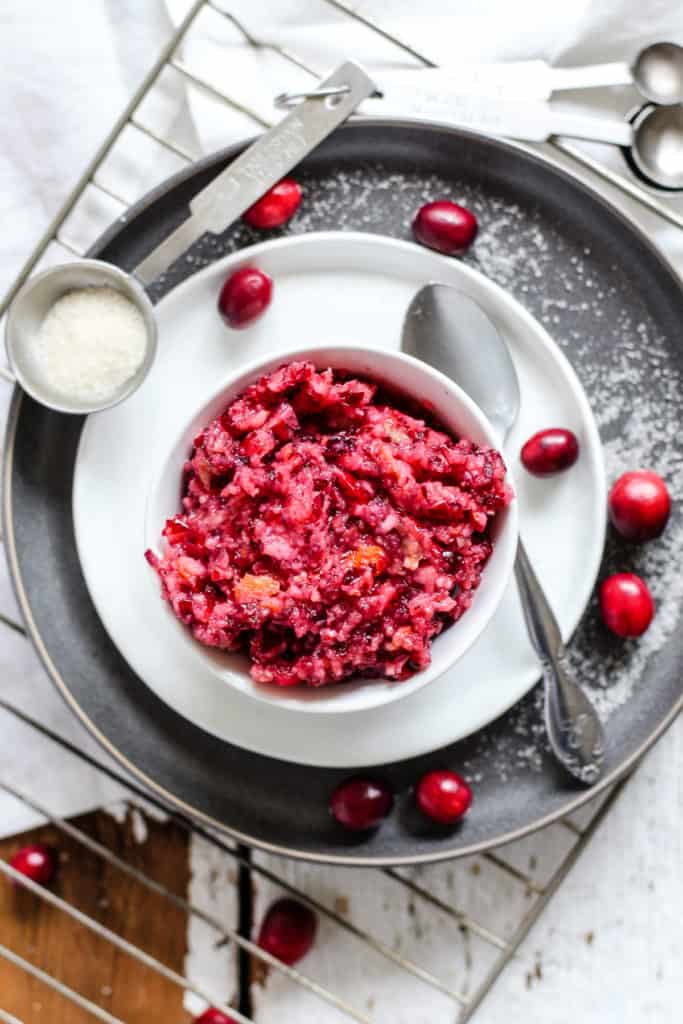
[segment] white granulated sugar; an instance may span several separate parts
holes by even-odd
[[[115,397],[123,385],[137,372],[144,358],[146,347],[146,326],[142,315],[131,300],[110,286],[80,288],[67,293],[57,300],[48,312],[40,327],[31,351],[38,374],[46,381],[54,394],[66,400],[89,402],[103,402]]]
[[[671,365],[670,356],[662,339],[653,336],[645,322],[634,325],[624,315],[618,323],[624,334],[611,368],[602,368],[601,403],[594,411],[601,429],[618,428],[604,446],[608,481],[612,481],[627,469],[646,468],[655,470],[666,480],[674,503],[679,503],[683,495],[683,458],[679,446],[680,421],[678,409],[682,383],[680,373]],[[653,624],[642,637],[600,651],[600,657],[591,659],[590,696],[604,721],[616,710],[625,704],[642,678],[648,661],[671,637],[678,624],[683,606],[683,577],[678,564],[683,543],[683,523],[674,518],[661,537],[647,544],[625,547],[614,542],[615,551],[607,550],[611,570],[635,571],[648,582],[657,606]],[[644,401],[642,393],[646,370],[650,388],[656,389],[657,402]]]

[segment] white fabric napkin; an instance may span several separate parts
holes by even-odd
[[[635,0],[604,0],[598,5],[587,0],[564,9],[531,0],[510,6],[499,0],[491,0],[444,15],[442,2],[430,0],[420,5],[419,17],[407,0],[377,0],[363,4],[362,11],[435,63],[460,69],[466,63],[544,60],[555,66],[573,66],[612,61],[630,61],[641,48],[654,40],[671,39],[683,42],[683,9],[673,0],[660,0],[644,8]],[[202,150],[208,153],[244,136],[245,130],[255,133],[284,115],[272,105],[276,94],[308,88],[315,79],[269,48],[254,50],[233,22],[210,10],[199,19],[183,50],[185,62],[236,100],[243,110],[227,110],[221,101],[190,85],[187,98]],[[303,0],[295,4],[263,4],[257,9],[245,0],[234,0],[228,10],[255,39],[285,49],[321,76],[349,57],[359,61],[383,83],[397,72],[420,69],[419,62],[389,41],[320,0]],[[631,86],[556,93],[551,100],[556,110],[622,118],[640,99]],[[635,217],[675,260],[683,260],[683,233],[614,189],[596,180],[595,185]],[[434,113],[424,96],[412,95],[405,79],[395,94],[389,94],[385,108],[416,116]],[[613,169],[628,175],[620,152],[608,145],[577,143],[582,149]],[[183,0],[166,0],[170,16],[175,23],[186,6]],[[363,111],[382,114],[383,101],[366,102]],[[677,197],[669,200],[683,213],[683,198]],[[578,166],[566,158],[558,157],[572,170]]]
[[[158,51],[170,29],[186,13],[190,0],[70,0],[67,18],[63,6],[27,0],[3,10],[0,50],[3,64],[3,88],[0,92],[0,290],[4,291]],[[362,10],[439,64],[545,59],[556,66],[629,59],[641,46],[656,39],[683,40],[683,12],[679,0],[583,0],[563,7],[538,0],[482,0],[477,5],[453,2],[446,16],[442,0],[422,0],[416,16],[414,0],[365,0]],[[182,61],[236,100],[233,107],[186,83],[178,73],[167,73],[140,113],[142,119],[193,152],[208,152],[253,134],[280,116],[271,101],[281,91],[305,88],[315,79],[269,49],[253,49],[233,23],[206,7],[181,53]],[[229,0],[230,10],[255,37],[285,47],[321,75],[349,57],[378,74],[420,66],[416,60],[321,0]],[[119,797],[119,790],[0,712],[0,774],[68,816]],[[25,640],[0,628],[0,692],[78,743],[103,756],[56,694]],[[145,140],[129,128],[123,144],[101,169],[99,180],[126,200],[172,172],[178,164],[171,156],[161,164]],[[66,234],[75,243],[88,244],[124,207],[92,193],[68,222]],[[643,224],[650,235],[683,267],[683,235],[612,190],[604,189]],[[564,108],[623,113],[633,101],[633,93],[622,89],[561,96],[554,101]],[[29,827],[37,817],[0,792],[0,835]],[[5,567],[0,570],[0,613],[17,615]],[[600,145],[591,151],[621,170],[620,155]],[[65,257],[55,248],[46,254],[48,262]],[[6,405],[7,393],[0,391],[0,409]]]

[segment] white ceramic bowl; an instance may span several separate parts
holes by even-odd
[[[375,378],[412,397],[431,410],[450,432],[482,444],[496,444],[492,429],[483,413],[455,383],[425,364],[405,354],[367,347],[336,345],[332,347],[306,348],[258,360],[225,379],[190,418],[186,427],[160,458],[160,471],[149,492],[145,520],[145,547],[160,551],[160,533],[165,520],[180,509],[182,468],[197,433],[255,380],[284,363],[297,359],[312,360],[318,368],[344,369],[358,376]],[[350,681],[317,689],[303,687],[281,688],[256,683],[249,674],[248,657],[216,651],[198,643],[167,605],[167,612],[198,658],[229,685],[258,700],[300,711],[335,714],[366,709],[406,697],[441,675],[463,656],[483,631],[498,606],[512,572],[518,537],[517,503],[515,499],[496,519],[493,536],[494,547],[471,606],[464,615],[433,641],[431,665],[406,681],[394,682],[382,679]],[[159,588],[158,576],[150,569],[150,585]]]

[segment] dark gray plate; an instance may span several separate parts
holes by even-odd
[[[81,420],[50,412],[17,393],[11,412],[5,448],[4,526],[11,571],[30,633],[51,677],[88,727],[128,768],[172,804],[222,826],[251,843],[293,856],[355,864],[424,861],[461,855],[515,838],[573,809],[591,795],[565,778],[546,753],[538,690],[477,736],[427,756],[372,771],[390,781],[397,793],[397,810],[373,836],[357,838],[343,833],[327,816],[327,796],[345,772],[295,766],[245,752],[202,733],[156,698],[120,657],[94,611],[79,568],[72,527],[71,485]],[[588,393],[601,425],[610,476],[641,464],[660,470],[674,484],[683,469],[681,396],[683,297],[674,273],[640,233],[606,203],[565,173],[515,147],[456,131],[399,122],[356,122],[343,128],[320,147],[298,172],[306,193],[303,207],[287,231],[352,228],[408,238],[411,213],[424,201],[445,196],[463,200],[480,216],[481,234],[467,260],[506,287],[546,325],[570,358]],[[659,606],[655,623],[640,642],[622,643],[607,637],[591,605],[571,645],[574,667],[608,717],[607,771],[601,787],[623,774],[662,732],[680,709],[683,650],[675,629],[683,595],[678,563],[683,525],[678,508],[664,538],[641,548],[627,548],[609,538],[605,569],[636,569],[648,578]],[[91,253],[129,269],[184,217],[187,203],[236,153],[234,148],[205,160],[157,189],[100,240]],[[469,817],[455,830],[435,830],[415,814],[410,788],[422,771],[441,764],[468,774],[476,796]],[[241,223],[176,267],[163,282],[166,290],[214,258],[255,241],[257,236]],[[116,544],[116,523],[102,544]]]

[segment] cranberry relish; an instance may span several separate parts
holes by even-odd
[[[147,558],[160,576],[163,595],[202,645],[249,654],[253,679],[286,687],[299,684],[319,686],[357,676],[404,679],[430,663],[430,640],[467,611],[492,548],[488,527],[510,498],[502,457],[494,449],[455,439],[400,407],[373,383],[331,370],[318,372],[311,362],[291,362],[252,384],[197,436],[186,470],[182,513],[165,523],[163,557],[147,551]]]

